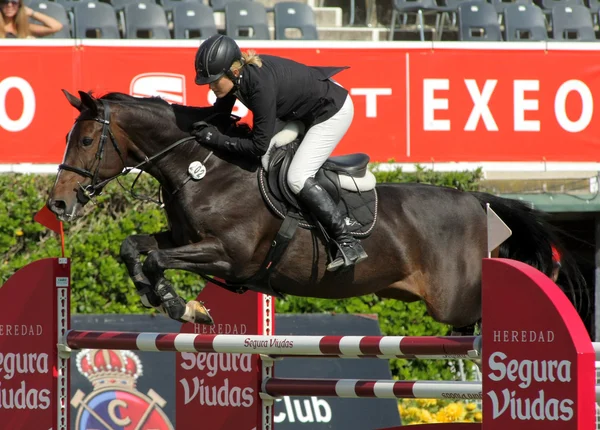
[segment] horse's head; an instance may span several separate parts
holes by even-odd
[[[82,207],[94,196],[101,192],[106,183],[119,174],[124,169],[127,156],[127,147],[119,146],[119,142],[124,143],[128,138],[116,127],[111,127],[111,110],[107,101],[95,98],[87,93],[79,91],[80,99],[64,90],[64,94],[71,105],[77,109],[80,113],[67,137],[65,156],[61,165],[54,185],[47,203],[48,208],[53,212],[63,221],[70,221],[81,215]]]

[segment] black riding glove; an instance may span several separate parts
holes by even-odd
[[[225,141],[225,137],[216,127],[205,122],[202,121],[197,123],[193,124],[191,133],[199,143],[204,144],[212,148],[217,149],[222,149]]]
[[[191,133],[199,143],[203,144],[213,149],[229,152],[247,158],[256,158],[261,156],[266,152],[260,148],[256,148],[251,138],[245,138],[233,137],[222,134],[216,127],[203,121],[192,124]]]

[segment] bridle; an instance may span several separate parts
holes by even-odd
[[[91,179],[91,183],[87,185],[83,185],[78,182],[79,187],[77,191],[77,199],[82,206],[87,203],[101,191],[103,187],[113,180],[122,176],[126,175],[133,170],[148,164],[153,160],[161,156],[172,149],[188,141],[195,140],[194,136],[185,137],[177,141],[156,154],[150,157],[145,156],[145,160],[132,167],[126,167],[125,161],[116,139],[110,127],[110,107],[106,100],[101,100],[104,110],[104,118],[95,117],[91,119],[102,124],[102,131],[97,151],[95,157],[97,165],[93,172],[89,170],[73,166],[63,163],[58,166],[59,171],[64,170],[70,171]],[[120,159],[123,167],[121,172],[106,179],[102,180],[98,177],[105,151],[106,143],[109,139]],[[142,171],[138,175],[134,181],[131,188],[131,192],[134,197],[138,197],[133,192],[133,188]],[[157,203],[162,205],[162,201]],[[212,150],[209,155],[212,154]]]

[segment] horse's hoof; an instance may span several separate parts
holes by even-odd
[[[185,321],[197,324],[208,325],[213,325],[214,321],[210,315],[209,311],[204,305],[197,301],[193,300],[186,303],[186,309],[185,313],[181,319]]]

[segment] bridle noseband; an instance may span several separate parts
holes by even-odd
[[[115,137],[110,127],[110,106],[105,100],[101,100],[104,110],[104,118],[92,118],[92,120],[102,124],[102,132],[100,138],[99,145],[95,157],[97,161],[97,165],[93,173],[89,170],[73,166],[63,163],[58,166],[59,171],[64,170],[70,171],[91,179],[91,183],[85,186],[78,182],[79,188],[77,191],[77,199],[81,204],[85,204],[93,198],[99,190],[100,190],[109,182],[119,176],[125,174],[122,172],[110,178],[103,180],[99,180],[99,172],[104,154],[106,142],[109,137],[111,142],[123,165],[123,169],[125,169],[125,162]]]

